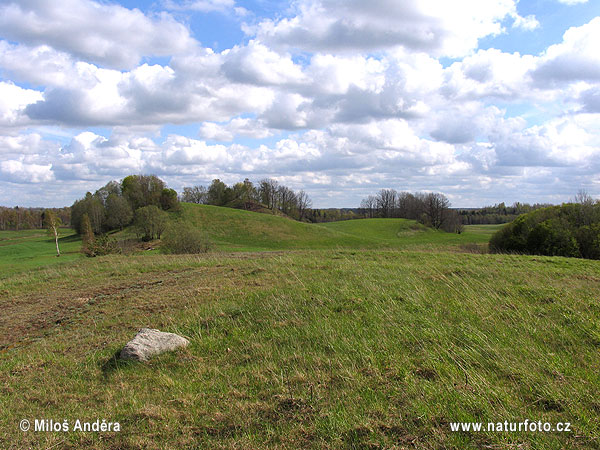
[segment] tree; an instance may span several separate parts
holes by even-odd
[[[363,213],[366,217],[371,218],[375,217],[376,207],[377,202],[376,201],[376,197],[372,195],[369,195],[369,196],[365,198],[361,201],[360,208],[361,208]]]
[[[59,228],[61,224],[61,220],[52,210],[46,209],[44,213],[44,222],[47,229],[49,235],[54,236],[56,247],[57,255],[55,256],[60,257],[60,253],[58,241],[59,232]]]
[[[179,205],[178,202],[177,193],[175,190],[168,188],[164,188],[161,192],[160,201],[160,205],[163,210],[173,210],[177,209]]]
[[[435,193],[428,193],[424,199],[424,222],[432,227],[437,229],[441,228],[449,217],[449,212],[450,202],[443,194]]]
[[[167,184],[155,175],[131,175],[124,178],[121,184],[122,195],[128,200],[133,210],[150,205],[160,206],[161,195]]]
[[[181,201],[187,203],[206,204],[208,199],[207,189],[203,186],[195,186],[191,187],[183,187],[183,193],[181,197]]]
[[[95,256],[93,251],[95,238],[94,235],[89,217],[87,213],[84,213],[81,222],[81,227],[82,245],[81,250],[85,255],[90,256]]]
[[[167,213],[166,213],[154,205],[150,205],[137,209],[135,212],[135,216],[134,223],[137,234],[145,241],[156,239],[160,239],[161,235],[167,224]]]
[[[274,210],[277,208],[277,191],[279,186],[276,180],[269,179],[264,179],[259,182],[259,186],[258,191],[259,201],[263,204],[269,209]]]
[[[305,191],[301,190],[296,196],[298,215],[299,215],[298,219],[301,221],[305,219],[309,210],[312,206],[312,202],[308,195]]]
[[[297,199],[295,194],[292,190],[287,187],[282,185],[277,190],[277,199],[278,207],[283,213],[287,215],[291,215],[295,212],[297,204]]]
[[[221,206],[225,205],[228,201],[227,189],[228,189],[227,185],[219,179],[214,179],[208,189],[208,204],[217,206]]]
[[[575,196],[574,201],[574,203],[577,203],[583,205],[590,205],[590,206],[594,204],[594,199],[590,196],[586,190],[582,189],[580,189]]]
[[[87,213],[94,233],[99,234],[102,230],[105,219],[105,209],[103,203],[98,197],[93,195],[89,192],[87,192],[85,198],[75,201],[71,208],[71,225],[80,235],[82,231],[81,223],[83,215]]]
[[[133,212],[129,203],[125,198],[112,192],[107,198],[105,203],[106,207],[106,224],[109,229],[114,229],[118,228],[122,230],[126,226],[133,220]]]
[[[392,189],[381,189],[378,193],[376,197],[376,205],[380,216],[386,218],[395,217],[396,207],[397,192]]]

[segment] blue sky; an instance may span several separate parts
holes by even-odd
[[[405,0],[297,0],[293,2],[257,0],[60,1],[6,0],[0,4],[0,206],[64,206],[112,180],[134,173],[155,173],[175,189],[208,183],[216,177],[230,184],[247,177],[256,181],[268,177],[309,194],[317,207],[357,207],[363,197],[382,189],[444,192],[455,206],[479,206],[502,202],[567,202],[581,188],[600,198],[600,55],[600,2],[589,0]]]

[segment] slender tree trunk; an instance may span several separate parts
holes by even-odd
[[[57,253],[57,257],[60,257],[60,252],[58,242],[58,235],[56,227],[53,227],[53,231],[55,236],[55,241]]]

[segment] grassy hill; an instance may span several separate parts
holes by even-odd
[[[467,253],[461,245],[487,241],[491,229],[471,226],[461,236],[435,232],[402,220],[369,220],[310,225],[268,215],[186,204],[177,219],[195,221],[222,249],[236,252],[176,256],[147,253],[130,256],[112,255],[12,272],[0,280],[0,448],[122,449],[207,448],[269,449],[375,449],[379,448],[434,449],[600,449],[600,372],[600,262],[567,258]],[[186,335],[192,343],[187,349],[155,358],[146,364],[124,363],[114,357],[139,328],[147,326]],[[19,422],[38,418],[66,421],[104,419],[121,424],[121,432],[96,433],[19,431]],[[526,419],[551,423],[570,422],[572,432],[452,432],[451,422],[521,422]]]
[[[467,231],[461,235],[432,230],[408,219],[364,219],[318,224],[301,223],[284,217],[241,210],[204,205],[182,204],[182,210],[176,220],[188,221],[203,230],[209,239],[215,242],[219,249],[231,251],[250,251],[296,249],[359,248],[397,248],[425,244],[457,244],[469,242],[487,242],[491,234],[497,227],[467,227]]]

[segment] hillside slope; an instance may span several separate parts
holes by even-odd
[[[471,242],[485,243],[496,227],[469,226],[461,235],[432,230],[421,225],[414,221],[405,219],[360,219],[320,224],[304,223],[278,216],[228,208],[193,204],[182,204],[182,211],[176,217],[175,221],[187,221],[203,230],[210,239],[222,250],[252,251],[269,250],[342,248],[401,248],[417,245],[454,245]]]
[[[339,247],[352,248],[361,248],[388,245],[400,245],[403,233],[416,233],[410,229],[416,223],[403,219],[375,219],[350,222],[361,222],[359,226],[336,226],[332,224],[309,224],[278,216],[228,208],[191,204],[182,204],[182,210],[175,220],[189,222],[203,230],[207,236],[221,248],[232,250],[267,250],[335,248]],[[428,232],[421,229],[419,232]]]

